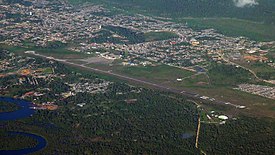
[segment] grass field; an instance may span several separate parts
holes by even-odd
[[[256,73],[257,76],[263,79],[268,80],[275,80],[275,71],[274,67],[272,67],[265,63],[255,62],[249,62],[249,63],[245,61],[235,61],[235,63],[239,64],[247,68],[252,70],[252,71]]]
[[[187,23],[187,25],[195,29],[201,29],[212,28],[223,34],[236,37],[240,36],[244,36],[254,40],[261,41],[270,41],[275,40],[275,25],[265,24],[258,22],[251,21],[247,20],[228,18],[182,18],[174,20],[177,22],[182,22]]]
[[[246,83],[255,82],[255,79],[254,79],[252,74],[249,72],[241,68],[236,68],[236,67],[232,65],[218,64],[212,64],[208,72],[211,80],[211,84],[217,86],[235,86],[242,83]]]
[[[161,83],[159,82],[164,83],[174,81],[178,80],[176,79],[178,78],[182,78],[190,76],[194,74],[193,72],[188,71],[181,69],[165,65],[149,66],[123,66],[118,64],[112,65],[114,66],[102,65],[98,65],[92,64],[89,66],[99,68],[106,70],[110,70],[113,72],[123,74],[128,76],[137,78],[142,79],[148,80],[154,82]]]
[[[269,80],[275,80],[275,68],[272,67],[267,65],[268,64],[260,63],[256,63],[252,65],[247,66],[249,67],[248,68],[252,69],[257,75],[258,76],[264,79]]]
[[[53,74],[53,72],[52,68],[48,67],[46,68],[44,68],[43,71],[44,74]]]
[[[274,102],[274,100],[255,95],[244,92],[237,90],[235,90],[230,87],[218,87],[212,86],[214,87],[204,88],[196,88],[195,91],[202,94],[213,97],[216,99],[233,103],[234,104],[243,105],[247,107],[249,109],[243,109],[239,110],[235,108],[230,110],[232,111],[230,113],[234,114],[243,113],[247,114],[251,116],[262,116],[266,117],[266,116],[270,117],[275,118],[274,107],[275,107]]]
[[[252,95],[241,91],[233,90],[235,84],[239,83],[238,80],[243,80],[242,76],[245,76],[245,82],[248,77],[244,75],[247,74],[240,71],[235,71],[234,68],[228,68],[230,73],[232,69],[232,76],[227,77],[227,75],[220,74],[219,67],[215,69],[217,70],[210,74],[210,79],[204,74],[195,75],[196,73],[174,67],[159,64],[155,66],[122,66],[120,61],[115,61],[111,64],[90,64],[89,66],[112,72],[117,73],[131,77],[144,80],[149,81],[173,88],[193,91],[203,95],[209,96],[224,101],[232,102],[232,103],[240,105],[244,105],[250,108],[250,110],[244,112],[258,116],[269,116],[274,117],[274,105],[272,104],[274,100],[267,99],[256,95]],[[88,57],[83,55],[77,55],[80,53],[72,53],[72,51],[64,51],[45,49],[41,50],[35,50],[45,54],[55,57],[69,58],[72,62],[74,58],[79,59]],[[29,49],[13,47],[5,47],[8,49],[15,52],[22,53]],[[98,76],[103,77],[109,80],[121,81],[116,78],[105,75],[100,75]],[[219,85],[224,80],[228,81],[226,85]],[[179,82],[178,83],[177,78],[183,78],[183,81]],[[211,81],[214,75],[217,81]],[[219,66],[224,70],[226,66]],[[137,85],[141,84],[129,81],[132,83]],[[85,62],[79,61],[78,63],[82,64]],[[211,107],[216,105],[207,105]],[[231,84],[233,79],[233,85]]]
[[[243,105],[250,109],[243,110],[237,109],[233,107],[228,108],[228,106],[222,108],[229,114],[236,115],[240,113],[244,114],[245,113],[249,115],[258,116],[264,116],[275,117],[274,112],[274,100],[236,90],[232,89],[235,87],[230,84],[227,86],[223,85],[221,86],[214,83],[208,84],[209,80],[205,74],[194,75],[194,73],[180,70],[171,68],[163,66],[156,67],[129,67],[121,69],[120,73],[139,78],[147,79],[157,83],[160,83],[167,86],[179,89],[189,90],[194,92],[198,92],[199,94],[209,96],[219,100],[234,103],[232,104]],[[175,80],[179,77],[187,77],[181,83]],[[231,80],[233,77],[233,82],[239,81],[238,75],[231,77]],[[209,108],[214,106],[217,110],[217,105],[208,105]]]
[[[243,74],[243,72],[231,73],[235,75],[227,78],[226,76],[220,76],[216,77],[218,81],[213,82],[204,74],[200,74],[196,75],[195,73],[164,65],[143,67],[139,66],[131,67],[115,65],[111,66],[106,65],[90,64],[90,66],[106,70],[136,78],[151,81],[162,85],[181,90],[188,90],[192,92],[196,92],[202,95],[209,96],[221,101],[231,102],[231,103],[239,105],[244,105],[250,109],[237,109],[234,107],[225,105],[211,104],[203,103],[208,107],[206,108],[212,107],[233,115],[242,114],[246,114],[256,116],[264,116],[275,117],[274,112],[274,100],[251,94],[233,89],[240,79],[239,79]],[[228,83],[224,85],[220,85],[225,77]],[[179,82],[178,83],[177,78],[183,78],[183,81]],[[247,78],[249,81],[249,77],[244,77]],[[211,77],[214,75],[210,75],[210,79]]]
[[[125,73],[134,77],[137,77],[149,79],[161,81],[166,82],[164,81],[175,80],[178,78],[184,77],[192,75],[192,72],[191,72],[176,68],[165,65],[161,65],[159,66],[154,67],[150,66],[142,67],[141,66],[137,67],[125,67],[118,70],[116,71],[120,72]]]

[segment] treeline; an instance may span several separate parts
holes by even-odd
[[[233,85],[237,85],[242,83],[246,83],[252,81],[253,75],[248,71],[236,66],[223,64],[213,64],[210,66],[209,73],[212,84],[217,85],[228,85],[232,86]]]
[[[63,78],[55,77],[50,81],[39,80],[39,85],[34,85],[24,84],[9,89],[13,95],[21,95],[29,91],[34,91],[40,88],[39,92],[44,94],[43,97],[36,97],[36,101],[49,102],[54,100],[59,107],[56,111],[39,110],[31,117],[17,121],[5,122],[3,128],[6,131],[26,131],[44,136],[48,142],[48,146],[39,153],[44,154],[147,154],[183,154],[181,153],[195,154],[199,152],[195,147],[195,134],[197,123],[197,111],[196,106],[186,100],[186,98],[174,94],[161,92],[143,88],[131,86],[122,82],[114,82],[110,84],[108,90],[104,92],[94,94],[86,93],[76,93],[76,95],[65,98],[59,98],[59,94],[69,91],[67,83],[79,82],[87,78],[92,81],[99,82],[103,82],[97,75],[84,71],[68,68],[62,64],[51,60],[36,58],[34,62],[32,58],[30,63],[39,68],[54,68],[56,74],[64,74]],[[19,77],[7,76],[11,79],[4,79],[3,83],[7,83],[5,80],[11,81]],[[21,146],[21,141],[12,141],[16,145]],[[184,138],[184,134],[191,134],[190,138]],[[31,96],[27,100],[34,101]],[[85,105],[82,108],[79,104]],[[7,145],[12,142],[8,141]]]
[[[0,135],[1,139],[0,144],[0,150],[18,150],[24,148],[30,148],[34,147],[39,143],[36,140],[30,137],[17,134],[14,134],[4,131],[1,130]]]
[[[146,153],[153,154],[168,154],[195,153],[198,151],[194,148],[195,136],[188,139],[181,138],[184,133],[191,133],[195,134],[195,130],[197,122],[196,107],[188,102],[183,98],[179,97],[178,100],[167,97],[169,94],[164,94],[150,90],[144,89],[137,93],[138,89],[130,87],[122,83],[115,83],[109,87],[109,92],[98,94],[80,93],[58,103],[62,108],[52,112],[46,111],[40,111],[33,120],[50,122],[63,129],[62,132],[72,132],[70,137],[67,137],[67,144],[62,144],[63,149],[59,148],[61,154],[68,149],[64,149],[76,144],[78,148],[73,152],[82,153],[86,151],[94,153],[106,153],[106,151],[113,154],[125,154],[129,153],[138,154]],[[56,135],[57,138],[51,138],[50,143],[58,144],[62,138]],[[126,103],[126,99],[138,99],[133,103]],[[77,106],[78,103],[87,103],[83,108]]]
[[[23,0],[3,0],[4,2],[5,3],[12,4],[16,3],[27,6],[31,6],[32,4],[32,2]]]
[[[201,128],[200,141],[199,146],[208,154],[242,154],[273,155],[275,152],[275,125],[274,120],[245,117],[241,117],[241,118],[235,121],[233,120],[228,122],[224,125],[215,125],[203,124]]]
[[[247,7],[240,8],[235,6],[233,0],[182,0],[149,0],[151,1],[145,0],[98,0],[95,2],[100,2],[109,5],[107,6],[113,5],[120,8],[125,9],[129,11],[135,11],[141,13],[145,12],[150,14],[166,16],[171,17],[226,17],[235,18],[246,19],[263,22],[271,24],[275,24],[275,4],[273,0],[263,0],[259,1],[259,5]],[[89,0],[82,0],[83,1],[88,1],[93,2],[95,1]],[[77,1],[75,0],[69,0],[72,1]]]
[[[140,43],[145,41],[145,37],[143,33],[138,32],[125,28],[117,26],[103,26],[104,29],[99,32],[96,33],[96,37],[92,38],[91,41],[91,42],[100,43],[109,43],[126,44],[131,44]],[[120,36],[122,37],[114,37],[113,34],[115,34]]]

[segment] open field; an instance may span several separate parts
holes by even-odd
[[[178,77],[179,78],[182,78],[190,76],[194,74],[193,72],[187,71],[186,70],[173,67],[165,65],[149,66],[124,66],[117,64],[112,66],[108,65],[102,66],[104,65],[97,65],[91,64],[88,66],[97,67],[117,73],[120,73],[132,77],[149,80],[149,81],[165,83],[166,82],[176,81]]]
[[[153,66],[139,67],[126,67],[120,68],[116,71],[119,72],[124,73],[131,76],[143,78],[155,81],[155,80],[164,82],[169,81],[171,80],[176,81],[177,78],[180,78],[192,75],[193,74],[192,72],[181,69],[176,68],[164,65],[158,65],[160,66],[151,67]]]
[[[267,80],[275,80],[275,68],[267,65],[265,64],[253,64],[255,65],[251,65],[251,67],[247,67],[251,69],[260,77]]]
[[[90,63],[95,64],[110,64],[114,61],[112,60],[106,59],[102,57],[98,57],[100,56],[96,57],[91,57],[83,59],[77,59],[72,61],[79,61],[80,65],[82,63],[88,64],[92,64]]]
[[[234,104],[241,105],[248,107],[248,109],[243,109],[229,108],[225,106],[221,105],[207,104],[208,108],[209,107],[221,108],[222,111],[226,111],[228,114],[237,115],[240,113],[245,114],[256,116],[264,116],[275,117],[274,112],[274,100],[236,90],[233,90],[234,86],[229,86],[212,84],[207,82],[212,79],[207,79],[208,75],[202,74],[196,75],[195,73],[189,72],[184,70],[179,73],[177,68],[173,69],[168,67],[161,66],[155,67],[122,67],[113,66],[113,68],[107,65],[104,67],[101,65],[90,64],[90,66],[117,73],[140,79],[145,79],[151,81],[155,83],[159,83],[165,86],[177,89],[181,89],[188,90],[192,92],[196,92],[202,95],[208,96],[222,101],[229,102]],[[181,75],[182,75],[183,81],[179,82],[175,79]],[[232,77],[234,82],[239,80],[238,78]]]
[[[218,64],[212,64],[210,67],[209,71],[208,71],[211,82],[212,85],[219,86],[235,86],[242,83],[252,83],[256,82],[256,81],[253,76],[249,71],[245,70],[242,68],[238,68],[232,65]]]
[[[193,91],[206,95],[206,96],[210,96],[216,99],[226,101],[234,104],[238,104],[243,105],[247,107],[247,109],[243,109],[242,112],[251,116],[268,116],[274,118],[275,118],[274,107],[275,107],[274,102],[274,100],[255,95],[240,91],[232,89],[231,87],[211,87],[209,88],[197,88]],[[235,114],[239,113],[237,108],[236,110],[232,109]]]
[[[120,61],[116,60],[114,62],[109,64],[95,63],[88,64],[87,66],[100,69],[110,73],[113,73],[123,75],[150,82],[160,84],[166,87],[170,87],[172,89],[185,90],[198,93],[201,95],[209,96],[221,101],[230,102],[234,104],[247,106],[250,109],[242,110],[237,112],[233,109],[234,115],[239,113],[246,113],[250,115],[257,116],[265,116],[274,117],[274,105],[272,104],[274,100],[264,98],[256,95],[252,95],[241,91],[233,90],[234,86],[220,86],[213,83],[211,81],[206,74],[199,74],[185,70],[165,65],[147,66],[122,66]],[[109,75],[103,75],[96,73],[98,75],[109,80],[121,81],[120,77],[113,77]],[[82,65],[87,64],[87,62],[79,61],[84,59],[67,59],[71,62],[77,63]],[[137,82],[129,80],[129,82],[135,85],[142,85],[146,87],[155,88],[155,87],[146,85],[145,83],[141,84]],[[223,109],[231,114],[232,108],[228,109]],[[80,67],[73,66],[80,69],[77,70],[85,70],[85,68]],[[182,82],[177,81],[177,78],[181,78],[184,80]],[[215,107],[220,105],[213,105],[209,104],[207,106],[211,106]],[[21,55],[23,52],[21,48]]]
[[[198,74],[177,68],[164,65],[143,67],[139,66],[135,66],[131,67],[127,66],[122,66],[116,61],[113,65],[91,64],[87,65],[89,66],[112,72],[113,73],[117,73],[128,76],[161,84],[165,86],[181,90],[182,89],[187,90],[198,93],[202,95],[208,96],[222,101],[228,102],[239,105],[243,105],[249,108],[247,109],[240,109],[232,108],[227,106],[221,105],[208,104],[204,103],[207,107],[214,107],[214,109],[220,109],[225,112],[232,115],[238,115],[239,113],[256,116],[264,116],[275,117],[274,112],[274,100],[232,89],[238,84],[244,82],[255,82],[250,74],[243,70],[237,69],[236,71],[235,67],[220,65],[214,67],[209,76],[205,74]],[[228,71],[220,75],[220,69],[227,69]],[[181,78],[184,80],[178,83],[177,78]],[[228,81],[224,84],[222,84],[224,80]],[[213,76],[216,81],[212,81]],[[231,74],[233,75],[226,75]]]
[[[255,72],[257,76],[263,79],[268,80],[275,80],[275,68],[270,66],[265,63],[260,63],[254,62],[250,63],[244,62],[236,62],[236,63],[246,67],[246,68],[250,69],[254,72]]]

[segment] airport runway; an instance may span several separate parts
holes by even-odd
[[[195,98],[201,100],[203,100],[201,95],[197,93],[184,90],[181,90],[165,86],[147,81],[138,79],[123,75],[95,68],[83,65],[84,64],[79,64],[67,61],[68,60],[63,59],[59,59],[47,56],[33,52],[26,52],[26,53],[34,55],[40,57],[56,61],[61,63],[70,65],[87,69],[88,70],[98,73],[109,75],[123,79],[139,83],[143,84],[164,90],[175,93],[182,94],[189,97]],[[238,108],[242,107],[242,106],[234,104],[227,102],[215,100],[208,100],[204,99],[205,101],[212,102],[219,104],[229,105]]]

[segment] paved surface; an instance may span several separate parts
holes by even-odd
[[[164,90],[171,92],[172,92],[185,95],[186,96],[202,100],[201,97],[203,96],[197,93],[184,90],[181,90],[158,84],[143,80],[138,79],[123,75],[111,72],[112,71],[107,71],[91,67],[83,65],[84,64],[79,64],[72,62],[70,62],[64,59],[59,59],[51,57],[36,53],[32,51],[30,52],[28,51],[24,53],[26,53],[34,55],[40,57],[48,59],[57,61],[62,63],[87,69],[88,70],[99,73],[114,76],[123,79],[139,83],[143,84]],[[207,101],[208,101],[219,104],[229,105],[238,108],[241,106],[227,102],[215,100],[210,100],[204,99]]]

